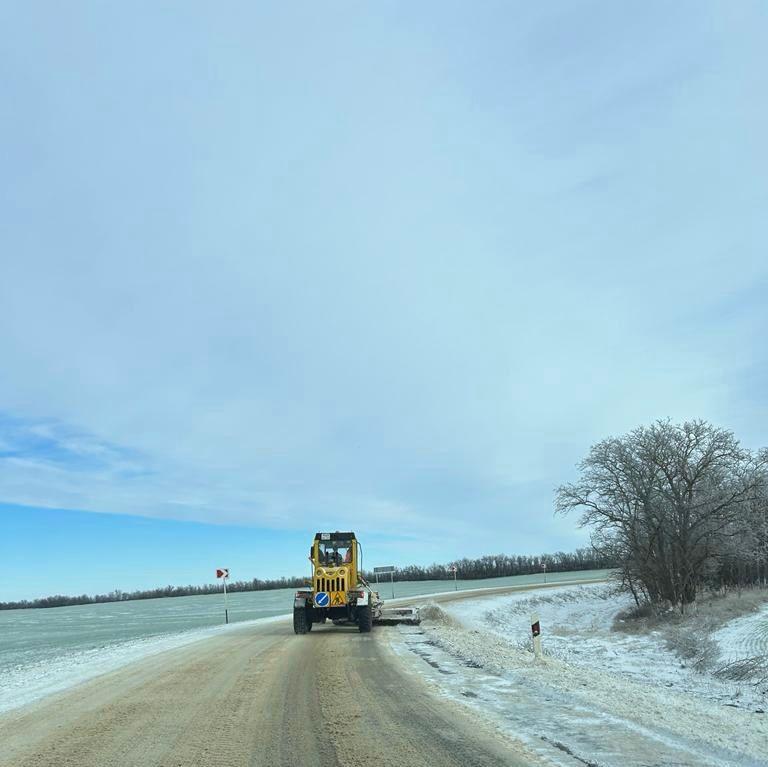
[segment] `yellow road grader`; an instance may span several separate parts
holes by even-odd
[[[309,558],[312,564],[312,574],[311,587],[299,590],[295,593],[293,619],[294,633],[307,634],[315,623],[324,623],[330,619],[335,625],[356,624],[360,632],[370,632],[374,624],[388,624],[401,623],[418,624],[420,620],[418,609],[413,607],[385,608],[378,592],[374,591],[362,575],[362,549],[353,532],[337,532],[316,532],[310,551]]]

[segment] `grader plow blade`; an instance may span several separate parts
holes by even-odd
[[[382,608],[380,614],[374,617],[373,624],[386,625],[394,625],[398,624],[413,625],[418,625],[421,621],[419,610],[415,607],[393,607],[391,608]]]

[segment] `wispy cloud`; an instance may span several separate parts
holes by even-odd
[[[30,419],[0,412],[0,460],[15,466],[35,466],[61,472],[73,472],[77,473],[100,472],[116,477],[146,476],[150,471],[146,461],[137,451],[115,445],[55,420]]]

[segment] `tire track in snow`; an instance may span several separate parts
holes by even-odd
[[[768,605],[757,612],[732,620],[721,629],[713,633],[713,637],[721,648],[723,662],[729,662],[768,654]]]

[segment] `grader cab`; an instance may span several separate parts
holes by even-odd
[[[356,624],[360,632],[370,632],[374,623],[394,623],[405,622],[414,624],[420,622],[417,608],[408,607],[391,610],[385,609],[378,593],[373,590],[362,575],[362,550],[353,532],[337,532],[330,533],[316,532],[310,551],[309,558],[312,564],[311,588],[298,590],[295,594],[293,620],[295,633],[304,634],[311,631],[313,624],[325,623],[329,618],[335,625]]]

